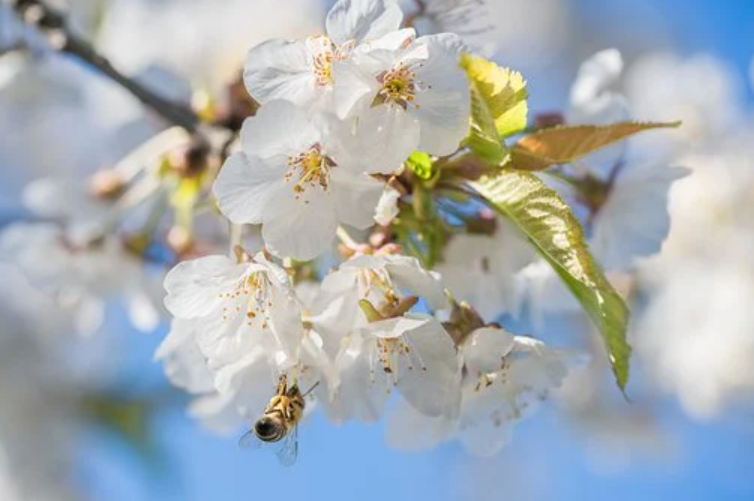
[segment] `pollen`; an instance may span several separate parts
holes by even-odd
[[[387,374],[392,381],[393,386],[397,386],[400,375],[400,369],[411,371],[416,367],[420,367],[423,372],[427,370],[425,365],[421,359],[416,355],[414,350],[411,349],[409,340],[404,336],[393,338],[381,338],[377,340],[377,360],[383,372]]]
[[[317,85],[323,87],[331,86],[333,84],[332,67],[333,62],[337,61],[341,61],[349,58],[355,45],[354,41],[350,41],[340,46],[335,45],[327,36],[322,35],[307,38],[306,44],[310,54],[312,71]]]
[[[288,170],[284,177],[287,182],[295,181],[293,188],[295,194],[295,198],[300,198],[303,193],[309,188],[318,188],[328,192],[329,186],[330,171],[336,164],[331,158],[324,154],[320,145],[316,144],[307,151],[300,154],[288,157]]]
[[[257,319],[261,319],[260,324],[261,328],[267,328],[267,321],[272,303],[270,299],[272,291],[272,286],[269,279],[265,273],[256,271],[241,278],[233,290],[220,294],[220,298],[231,302],[229,306],[223,307],[223,320],[228,320],[241,316],[245,317],[247,326],[254,326]]]
[[[420,84],[416,79],[416,74],[408,67],[401,63],[389,71],[381,73],[377,78],[381,86],[373,103],[373,107],[384,103],[397,105],[406,110],[410,105],[418,109],[418,105],[414,104]]]

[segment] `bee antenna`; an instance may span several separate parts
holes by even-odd
[[[320,382],[321,381],[317,381],[313,386],[302,395],[302,397],[306,397],[307,396],[315,389],[319,386]]]

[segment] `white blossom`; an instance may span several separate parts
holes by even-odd
[[[168,273],[165,279],[165,305],[176,319],[196,321],[196,342],[213,370],[237,362],[257,345],[269,348],[270,353],[280,351],[282,357],[292,357],[299,341],[297,335],[300,331],[301,317],[288,277],[284,271],[259,252],[251,261],[238,263],[225,256],[208,256],[180,263]]]
[[[475,234],[462,234],[453,236],[443,252],[443,260],[436,267],[456,300],[469,302],[485,319],[493,320],[503,313],[519,314],[522,298],[516,283],[516,274],[536,259],[536,255],[531,245],[512,224],[501,218],[495,218],[495,231],[493,235]]]
[[[244,80],[251,95],[262,104],[279,99],[285,99],[302,106],[318,106],[329,107],[333,85],[337,78],[332,71],[333,62],[350,59],[352,54],[386,46],[391,47],[401,43],[405,38],[413,36],[413,30],[399,30],[403,15],[398,5],[391,0],[339,0],[332,8],[327,17],[327,34],[294,41],[278,39],[270,40],[253,48],[249,53],[244,73]]]
[[[462,45],[457,35],[447,33],[410,39],[395,49],[379,49],[354,54],[350,61],[333,63],[333,73],[337,82],[334,88],[335,109],[341,118],[355,117],[360,127],[372,132],[369,146],[378,152],[397,149],[405,160],[416,149],[443,157],[454,153],[469,131],[470,99],[467,78],[457,62]]]
[[[285,101],[275,101],[264,106],[257,116],[247,120],[241,135],[243,151],[233,155],[226,161],[214,186],[214,191],[221,209],[230,220],[238,224],[249,223],[262,223],[262,235],[269,249],[278,254],[302,260],[312,259],[328,249],[340,222],[362,229],[373,225],[373,215],[382,191],[382,184],[363,173],[372,168],[370,159],[358,150],[358,141],[335,120],[324,116],[309,117],[304,111]],[[394,170],[400,161],[388,162]]]
[[[466,338],[460,348],[464,372],[460,413],[453,417],[430,417],[419,413],[407,406],[400,407],[391,418],[388,430],[388,441],[393,447],[403,450],[419,450],[433,447],[449,439],[458,439],[469,453],[482,456],[496,455],[510,440],[514,424],[534,410],[540,402],[548,397],[551,391],[560,386],[574,360],[574,355],[566,350],[554,349],[533,338],[512,335],[503,329],[491,326],[477,329]]]
[[[323,339],[325,351],[332,355],[340,384],[334,389],[328,410],[336,420],[353,418],[368,421],[379,419],[393,387],[420,412],[433,416],[452,415],[456,412],[460,395],[458,386],[460,375],[456,350],[451,338],[440,323],[430,316],[404,312],[392,317],[387,314],[400,307],[407,298],[402,291],[407,290],[425,299],[434,308],[443,307],[445,303],[438,275],[424,270],[414,258],[394,255],[355,257],[343,264],[338,271],[330,274],[323,282],[322,295],[318,300],[320,306],[312,320]],[[382,319],[368,318],[359,304],[366,300],[379,312],[387,315]]]

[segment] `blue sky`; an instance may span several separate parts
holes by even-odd
[[[510,447],[495,459],[483,461],[466,456],[457,446],[448,445],[426,454],[397,454],[383,445],[383,425],[333,427],[318,416],[303,425],[300,434],[301,449],[298,463],[290,469],[279,466],[272,451],[240,451],[234,440],[211,436],[178,411],[162,417],[155,431],[170,461],[156,473],[147,471],[128,450],[102,436],[91,440],[84,455],[80,480],[96,500],[127,501],[159,499],[163,501],[207,501],[245,499],[313,499],[375,501],[425,499],[440,501],[504,499],[583,500],[683,499],[687,501],[711,499],[754,500],[754,415],[735,414],[711,423],[697,424],[688,421],[675,405],[669,402],[661,411],[662,422],[676,446],[670,458],[641,457],[619,475],[596,475],[589,466],[586,441],[555,413],[545,410],[520,426]],[[639,36],[648,4],[654,13],[652,21],[668,29],[662,43],[683,53],[709,52],[730,61],[745,77],[754,49],[754,2],[747,0],[656,0],[650,3],[627,0],[573,0],[574,13],[602,44],[620,46],[619,41]],[[124,365],[145,384],[163,384],[160,368],[151,361],[151,355],[162,335],[147,336],[124,331],[118,333],[130,346]],[[551,89],[558,96],[564,89]]]

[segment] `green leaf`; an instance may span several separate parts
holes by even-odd
[[[521,74],[508,68],[504,68],[482,57],[468,54],[463,54],[461,63],[474,87],[478,90],[494,122],[499,136],[506,137],[521,131],[526,127],[528,110],[527,99],[526,83]]]
[[[605,277],[601,269],[590,254],[580,225],[568,206],[555,191],[548,187],[534,174],[504,167],[498,175],[469,184],[486,199],[490,207],[516,224],[553,268],[575,296],[599,330],[605,342],[618,386],[624,391],[629,375],[629,363],[631,348],[626,339],[629,312],[624,302]]]
[[[613,124],[601,126],[590,125],[562,126],[545,129],[522,138],[511,150],[511,166],[517,169],[533,171],[541,170],[553,165],[568,163],[595,151],[640,132],[652,129],[674,127],[678,127],[680,122],[669,123],[641,122],[624,121]]]
[[[481,57],[466,53],[462,55],[461,66],[466,72],[470,82],[471,102],[471,122],[470,133],[466,143],[475,154],[489,163],[495,165],[502,164],[508,157],[508,150],[502,138],[526,128],[527,110],[525,82],[520,74],[509,69],[501,67]]]
[[[427,153],[419,151],[414,151],[407,160],[406,164],[414,173],[418,177],[424,180],[428,180],[432,178],[433,172],[433,164],[431,156]]]

